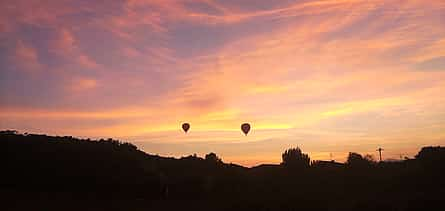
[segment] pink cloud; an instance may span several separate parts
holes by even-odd
[[[92,69],[95,69],[99,67],[99,65],[94,61],[92,59],[85,55],[79,55],[78,60],[79,64],[83,66],[84,67]]]
[[[97,81],[93,79],[87,78],[79,78],[81,79],[73,80],[69,87],[70,90],[74,92],[78,92],[90,90],[90,89],[94,89],[97,85]]]
[[[58,31],[59,34],[57,39],[55,40],[54,41],[54,51],[62,55],[67,55],[73,53],[74,50],[76,50],[76,41],[73,35],[68,29],[64,28],[59,30]]]
[[[104,5],[91,1],[30,1],[6,1],[7,6],[0,8],[0,31],[7,33],[0,36],[13,40],[19,39],[11,54],[14,64],[25,70],[41,70],[48,56],[57,55],[46,62],[63,71],[51,76],[61,83],[48,88],[62,86],[64,93],[60,108],[49,107],[35,112],[23,113],[26,106],[33,107],[35,102],[15,108],[14,112],[2,111],[2,115],[9,118],[3,126],[11,122],[20,126],[21,122],[41,126],[44,121],[48,130],[73,132],[82,135],[86,134],[85,127],[73,125],[67,129],[57,124],[63,122],[66,127],[74,119],[82,119],[82,123],[89,123],[88,134],[104,134],[135,135],[147,132],[171,131],[177,129],[178,122],[185,119],[201,130],[210,131],[214,128],[225,130],[238,129],[239,122],[247,120],[254,122],[256,131],[264,131],[269,128],[280,128],[284,130],[263,137],[271,138],[287,136],[294,129],[312,132],[328,142],[334,138],[348,140],[359,137],[355,132],[365,130],[353,123],[373,125],[366,117],[374,113],[387,118],[392,122],[366,128],[371,133],[382,133],[385,139],[395,138],[394,131],[389,131],[392,125],[416,125],[420,132],[411,132],[412,137],[429,138],[430,125],[435,125],[434,135],[443,137],[443,116],[443,72],[412,72],[409,65],[444,55],[444,26],[440,13],[445,9],[443,1],[394,1],[334,0],[279,2],[273,7],[257,7],[250,1],[237,1],[232,5],[223,1],[204,0],[200,1],[128,0],[122,4],[111,1]],[[186,59],[176,55],[182,50],[177,38],[189,35],[191,41],[197,33],[209,39],[208,44],[199,41],[197,49],[204,52],[213,44],[214,49],[200,58],[189,54]],[[45,48],[40,36],[54,33],[58,36]],[[198,138],[220,141],[212,132],[200,134]],[[240,136],[223,134],[221,140],[235,140]],[[17,29],[27,29],[38,35],[32,38]],[[393,130],[407,131],[413,128],[399,126]],[[242,156],[233,155],[231,159],[242,160]],[[265,157],[254,157],[253,160],[269,160]],[[263,27],[268,29],[256,31],[257,25]],[[109,119],[119,123],[107,125]],[[107,110],[95,112],[107,106]],[[48,118],[58,119],[51,123]],[[32,84],[24,78],[23,83]],[[51,54],[44,54],[48,48]],[[347,131],[339,135],[339,130]]]
[[[15,49],[14,60],[13,58],[14,63],[21,67],[23,71],[35,71],[41,69],[42,65],[39,63],[37,51],[33,47],[25,45],[22,41],[18,41]]]

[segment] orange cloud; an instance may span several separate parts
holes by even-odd
[[[6,36],[13,40],[28,36],[16,30],[31,25],[51,34],[59,33],[47,49],[64,58],[47,63],[65,71],[50,76],[62,80],[61,85],[47,84],[52,89],[62,88],[61,99],[52,106],[43,105],[21,96],[25,101],[14,102],[14,109],[1,107],[0,116],[5,119],[0,126],[16,125],[20,128],[30,129],[34,124],[49,131],[73,133],[77,135],[150,136],[146,141],[189,143],[199,142],[246,143],[255,144],[267,140],[264,145],[243,145],[239,151],[219,145],[214,148],[222,150],[224,160],[241,162],[244,158],[249,166],[258,161],[279,162],[279,150],[297,144],[304,144],[316,158],[325,159],[329,150],[346,153],[343,149],[367,151],[376,144],[385,144],[402,150],[425,143],[443,143],[444,114],[442,106],[445,102],[443,71],[418,71],[413,68],[418,63],[445,56],[443,13],[445,8],[443,0],[382,1],[344,0],[297,1],[286,4],[277,1],[275,7],[257,8],[251,2],[181,1],[130,1],[113,6],[84,3],[72,8],[64,1],[49,1],[42,3],[35,1],[8,2],[8,6],[0,9],[0,30],[8,31]],[[24,69],[34,70],[43,68],[39,61],[47,56],[45,50],[18,40],[11,57]],[[180,38],[192,38],[196,36],[209,38],[195,45],[199,55],[188,54]],[[105,45],[89,46],[85,34],[100,34]],[[253,128],[250,136],[240,138],[239,123],[252,122]],[[184,121],[192,122],[192,133],[185,137],[177,126]],[[242,155],[254,146],[258,149],[274,149],[259,155]],[[71,105],[81,99],[88,99],[88,109],[81,103]],[[171,154],[178,156],[185,152],[178,149]],[[201,9],[203,4],[212,10]],[[207,144],[203,151],[214,145]],[[411,136],[420,141],[410,141]]]

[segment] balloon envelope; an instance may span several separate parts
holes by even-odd
[[[241,125],[241,129],[246,136],[250,130],[250,128],[251,128],[249,123],[244,123]]]
[[[190,128],[190,124],[188,123],[183,123],[182,125],[182,129],[183,129],[186,134]]]

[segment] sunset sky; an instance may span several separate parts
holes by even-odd
[[[370,153],[377,158],[376,148],[383,147],[383,158],[397,158],[415,155],[423,145],[445,145],[445,0],[281,0],[125,0],[121,1],[33,0],[3,0],[0,7],[0,129],[14,129],[23,132],[95,138],[110,137],[131,142],[147,153],[179,157],[197,153],[200,157],[211,151],[222,157],[223,161],[250,166],[262,163],[279,163],[285,148],[299,146],[314,159],[329,159],[331,152],[334,159],[344,161],[348,152]],[[241,134],[240,125],[244,122],[252,123],[252,129],[248,136]],[[190,122],[191,130],[185,135],[180,128],[182,122]]]

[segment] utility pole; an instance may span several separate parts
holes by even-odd
[[[382,162],[382,158],[381,151],[383,151],[383,150],[380,146],[376,151],[380,152],[379,153],[379,158],[381,163]]]

